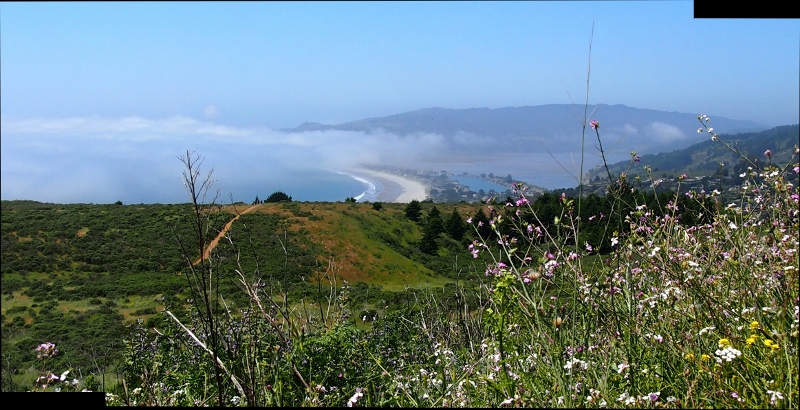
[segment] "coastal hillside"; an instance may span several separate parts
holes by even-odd
[[[304,275],[307,280],[317,272],[326,270],[330,262],[340,279],[353,283],[362,282],[391,290],[445,284],[454,273],[448,261],[444,272],[433,269],[416,247],[423,234],[423,223],[409,219],[405,214],[406,204],[376,203],[311,203],[285,202],[246,206],[242,204],[215,207],[214,222],[216,232],[242,212],[227,232],[231,239],[220,241],[213,253],[231,251],[252,243],[262,269],[278,271],[286,269],[288,261],[299,269],[297,278],[286,272],[287,285]],[[28,201],[3,201],[3,228],[2,273],[6,289],[17,288],[12,278],[55,274],[62,278],[94,274],[117,276],[146,274],[177,275],[184,267],[185,263],[175,239],[191,242],[190,222],[186,219],[190,209],[189,205],[117,205],[51,204]],[[457,212],[462,222],[482,205],[422,203],[421,219],[434,207],[445,221]],[[442,235],[439,256],[450,255],[449,249],[461,249],[464,242]],[[193,260],[199,256],[196,245],[187,244]],[[462,257],[470,255],[463,249]]]
[[[661,181],[656,188],[660,191],[675,189],[681,175],[686,175],[687,179],[682,181],[683,190],[691,189],[711,191],[715,189],[722,191],[730,189],[735,190],[747,177],[746,173],[748,168],[758,169],[770,165],[784,167],[791,164],[796,155],[795,149],[800,139],[800,128],[797,124],[775,127],[765,131],[734,134],[721,134],[717,136],[717,141],[713,141],[707,133],[703,133],[705,140],[683,149],[639,156],[638,161],[632,162],[633,158],[608,165],[612,177],[625,173],[631,182],[637,178],[647,185],[651,184],[650,179]],[[589,192],[603,193],[608,181],[607,170],[599,165],[588,173]],[[723,143],[728,145],[731,149],[725,147]]]
[[[119,356],[125,327],[140,320],[151,325],[158,324],[165,307],[180,313],[193,297],[187,282],[187,259],[180,249],[183,245],[194,262],[201,255],[191,230],[191,206],[187,204],[165,205],[123,205],[57,204],[28,201],[2,201],[2,319],[4,352],[15,352],[12,362],[22,370],[33,364],[26,347],[38,340],[57,340],[65,354],[58,362],[91,371],[95,363],[106,366]],[[384,309],[412,298],[414,292],[468,285],[483,274],[486,260],[472,258],[466,246],[472,238],[463,221],[480,206],[420,203],[416,220],[406,216],[406,204],[321,202],[313,203],[284,202],[255,205],[236,204],[203,207],[211,218],[210,232],[220,232],[231,223],[210,253],[217,269],[230,273],[238,269],[259,277],[263,286],[278,299],[315,305],[323,301],[318,286],[349,286],[353,314]],[[440,224],[446,225],[456,211],[463,230],[456,238],[444,231],[437,234],[431,247],[420,247],[426,232],[426,221],[435,207]],[[231,307],[245,308],[248,304],[235,284],[227,280],[223,285]],[[23,373],[14,379],[23,385],[31,381]],[[103,351],[103,357],[92,356]]]

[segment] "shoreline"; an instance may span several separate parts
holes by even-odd
[[[420,182],[397,175],[361,168],[356,169],[350,169],[346,171],[350,176],[355,178],[362,177],[368,177],[378,181],[384,188],[377,196],[376,202],[399,203],[408,203],[413,200],[424,201],[428,196],[428,187]]]

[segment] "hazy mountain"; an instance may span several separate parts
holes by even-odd
[[[493,109],[485,108],[461,109],[429,108],[378,118],[372,118],[332,125],[307,122],[295,128],[282,130],[289,132],[340,130],[374,133],[380,130],[401,136],[417,134],[437,134],[444,137],[449,147],[455,153],[474,152],[477,148],[484,152],[574,152],[580,150],[581,136],[581,124],[584,114],[584,106],[569,104],[553,104],[538,106],[510,107]],[[623,105],[588,105],[588,116],[600,122],[600,133],[605,149],[611,152],[628,152],[634,150],[640,153],[653,153],[686,147],[704,139],[707,135],[695,133],[699,125],[696,113],[683,113],[634,108]],[[731,119],[711,115],[712,121],[708,124],[714,127],[716,132],[732,133],[763,130],[770,127],[752,121]],[[593,130],[587,128],[587,148],[591,148],[597,142]]]

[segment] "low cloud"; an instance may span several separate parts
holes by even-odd
[[[55,119],[15,119],[2,116],[3,148],[0,152],[2,172],[2,199],[30,199],[48,202],[81,202],[110,203],[120,199],[126,203],[155,202],[170,203],[185,202],[186,196],[179,179],[182,169],[177,157],[191,150],[205,156],[205,169],[213,169],[223,196],[230,192],[237,193],[237,187],[290,179],[309,169],[339,169],[355,167],[362,163],[379,164],[391,163],[402,164],[427,158],[434,158],[444,153],[445,139],[439,134],[418,134],[399,136],[380,129],[370,133],[346,131],[321,131],[290,133],[259,127],[235,127],[183,116],[155,119],[136,117],[115,118],[83,117]]]
[[[635,136],[639,134],[638,129],[632,125],[628,123],[626,123],[623,128],[623,134],[631,136]]]
[[[670,143],[686,139],[687,135],[676,126],[660,122],[652,122],[647,127],[645,131],[645,136],[660,143]]]
[[[496,139],[491,137],[484,136],[469,132],[459,131],[452,138],[454,143],[459,145],[474,146],[488,146],[497,143]]]

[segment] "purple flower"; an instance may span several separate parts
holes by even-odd
[[[58,351],[53,343],[48,342],[39,345],[35,350],[37,354],[37,358],[42,359],[40,358],[47,357],[52,357],[56,355]]]
[[[768,149],[764,152],[765,157],[771,158],[772,155],[772,151]]]

